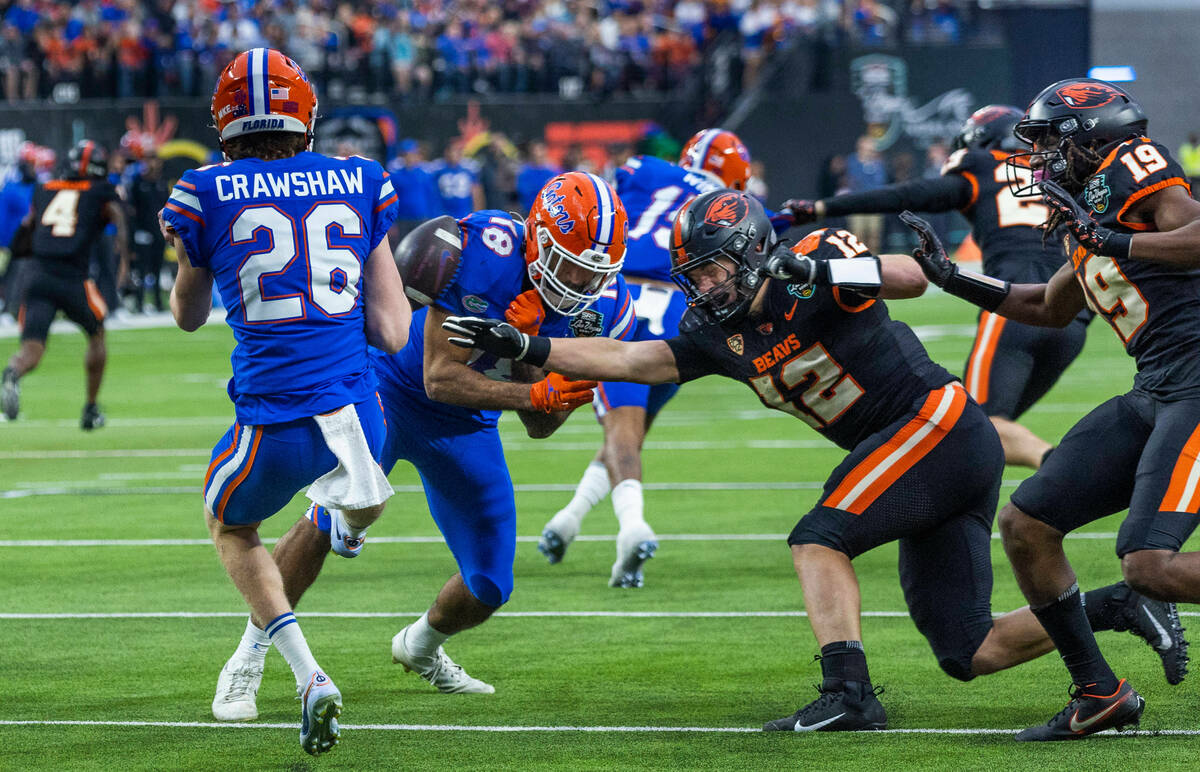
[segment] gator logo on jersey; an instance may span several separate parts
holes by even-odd
[[[731,193],[717,198],[709,206],[704,215],[704,223],[720,227],[733,228],[745,218],[748,212],[748,206],[743,195],[738,193]]]
[[[739,333],[727,338],[727,344],[732,352],[739,356],[743,355],[744,351],[744,343],[743,336]]]
[[[1100,174],[1088,179],[1084,193],[1085,201],[1095,213],[1102,214],[1107,210],[1111,193],[1110,187],[1106,184],[1106,174]]]
[[[594,309],[587,309],[572,318],[569,327],[575,338],[598,337],[603,331],[604,314]]]
[[[463,305],[469,310],[476,313],[483,313],[488,307],[488,302],[482,298],[475,295],[466,295],[462,301]]]
[[[789,284],[787,287],[787,292],[794,297],[804,300],[810,299],[814,293],[814,287],[810,284]]]
[[[1075,83],[1060,88],[1055,92],[1067,106],[1077,109],[1090,109],[1104,106],[1121,96],[1120,92],[1110,86],[1096,83]]]
[[[542,191],[541,198],[548,215],[553,219],[560,232],[564,234],[570,233],[575,228],[575,223],[563,204],[565,196],[558,192],[563,184],[561,180],[557,180]]]

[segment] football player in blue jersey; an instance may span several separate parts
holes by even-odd
[[[218,78],[211,109],[226,162],[186,172],[175,187],[161,216],[163,230],[179,254],[179,274],[170,301],[177,325],[189,333],[204,324],[210,314],[214,281],[227,307],[227,319],[236,340],[228,389],[237,419],[214,449],[203,488],[206,519],[221,562],[252,610],[250,614],[291,666],[302,702],[301,746],[313,756],[332,749],[339,739],[340,692],[316,662],[294,616],[280,572],[258,537],[258,524],[282,508],[307,484],[311,500],[336,510],[333,527],[346,539],[357,537],[379,516],[392,490],[380,465],[385,421],[368,355],[368,344],[395,354],[407,341],[411,311],[385,235],[396,216],[396,193],[379,163],[358,157],[332,159],[310,152],[317,101],[312,85],[298,65],[279,51],[259,47],[239,54]]]
[[[716,128],[699,131],[684,147],[678,164],[648,156],[633,157],[616,171],[616,189],[630,215],[631,227],[623,275],[628,281],[637,316],[636,341],[674,338],[687,303],[670,277],[670,258],[667,250],[674,214],[695,196],[724,188],[744,190],[751,175],[749,151],[734,133]],[[578,534],[585,514],[611,491],[614,511],[619,523],[616,554],[609,581],[611,587],[642,587],[644,563],[657,551],[656,536],[644,517],[641,456],[642,443],[656,415],[680,388],[676,383],[653,385],[604,381],[598,386],[595,408],[604,432],[603,444],[581,478],[572,500],[545,525],[538,547],[551,564],[561,562],[569,545]],[[792,221],[790,214],[770,216],[775,231],[787,230]]]
[[[555,177],[543,188],[525,222],[497,209],[475,212],[457,222],[458,234],[444,233],[462,249],[457,272],[427,307],[416,312],[413,323],[423,328],[398,355],[374,352],[372,360],[387,421],[382,463],[388,472],[399,459],[411,462],[420,473],[430,510],[460,569],[441,589],[429,610],[392,639],[392,658],[445,693],[493,693],[493,686],[468,674],[445,654],[442,644],[454,634],[483,623],[512,593],[517,523],[514,495],[497,426],[500,410],[516,410],[531,437],[549,437],[575,408],[591,402],[594,381],[568,381],[559,375],[451,345],[441,325],[448,316],[469,313],[505,321],[530,334],[559,337],[631,339],[636,325],[631,298],[618,272],[624,259],[627,221],[623,206],[608,184],[596,175],[574,171]],[[351,558],[362,549],[361,533],[348,540],[336,526],[337,514],[315,504],[274,549],[293,605],[312,583],[329,549]],[[255,700],[269,639],[250,624],[237,651],[225,666],[213,705],[214,716],[223,720],[245,720],[257,716]]]

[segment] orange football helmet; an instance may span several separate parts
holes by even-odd
[[[233,137],[256,132],[275,131],[303,133],[311,146],[318,103],[312,83],[298,64],[276,49],[256,48],[238,54],[218,77],[211,103],[211,113],[222,143]]]
[[[628,219],[623,205],[610,185],[598,175],[584,172],[568,172],[555,177],[546,184],[538,195],[526,221],[525,255],[529,277],[546,304],[560,313],[569,316],[577,315],[598,299],[622,267],[626,246]]]
[[[725,186],[737,190],[745,190],[748,181],[752,175],[750,166],[751,158],[747,149],[740,139],[732,132],[715,128],[702,130],[694,135],[683,147],[680,158],[679,165],[688,170],[708,173],[720,179]]]

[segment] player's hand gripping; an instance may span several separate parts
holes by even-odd
[[[537,335],[545,317],[545,313],[539,291],[535,288],[521,293],[509,305],[505,313],[505,320],[519,331],[528,335]]]
[[[597,385],[597,381],[572,381],[557,373],[552,372],[545,379],[530,385],[530,398],[534,409],[547,413],[573,410],[592,401],[593,397],[593,390]]]
[[[1052,211],[1066,218],[1065,226],[1082,247],[1096,254],[1117,257],[1129,257],[1132,235],[1119,233],[1096,223],[1085,208],[1081,205],[1058,183],[1048,180],[1040,183],[1044,201]]]
[[[817,209],[817,201],[802,199],[789,199],[783,203],[781,208],[786,211],[791,213],[795,225],[801,225],[808,224],[820,219]]]
[[[920,244],[911,254],[922,269],[927,279],[936,286],[944,288],[955,272],[955,265],[949,258],[936,233],[928,222],[905,209],[899,216],[900,220],[917,234]]]
[[[810,285],[814,283],[818,276],[818,262],[805,255],[800,255],[793,252],[789,244],[781,242],[773,248],[764,265],[764,269],[771,277],[791,283]]]
[[[441,327],[450,333],[449,342],[463,348],[478,349],[498,357],[526,362],[540,368],[545,362],[550,352],[550,342],[548,338],[531,336],[521,332],[510,324],[496,320],[476,317],[448,316]]]

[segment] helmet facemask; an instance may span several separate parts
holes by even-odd
[[[528,275],[544,301],[550,308],[565,316],[576,316],[597,300],[612,282],[622,267],[623,261],[613,261],[611,255],[595,249],[585,249],[577,255],[557,244],[546,227],[538,224],[535,229],[537,255],[527,266]]]
[[[671,272],[671,277],[684,293],[689,305],[710,322],[721,323],[732,323],[740,320],[748,310],[762,282],[762,272],[767,256],[775,242],[774,232],[768,227],[765,231],[748,235],[735,230],[724,243],[707,253],[695,256],[688,255],[685,261],[676,263]],[[693,278],[696,272],[707,270],[715,273],[724,272],[724,277],[717,276],[711,286],[703,292]]]

